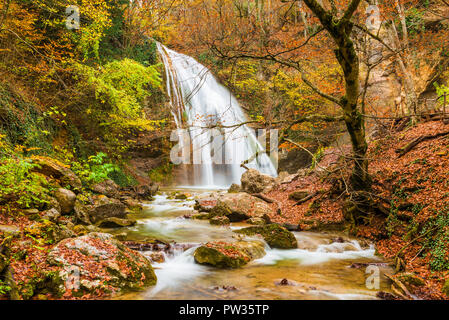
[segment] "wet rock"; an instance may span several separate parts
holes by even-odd
[[[190,216],[191,219],[204,220],[210,219],[209,218],[209,214],[207,213],[196,213],[198,214],[194,214]]]
[[[118,198],[119,196],[119,189],[120,187],[113,181],[109,179],[102,182],[96,184],[91,187],[91,190],[99,194],[106,195],[107,197],[114,198]]]
[[[285,223],[281,225],[289,231],[300,231],[300,226],[295,224],[291,224]]]
[[[73,209],[75,204],[76,198],[76,194],[73,192],[67,189],[62,188],[58,188],[54,193],[55,198],[56,198],[60,205],[62,214],[69,214]]]
[[[175,194],[174,198],[177,200],[185,200],[191,195],[189,195],[185,193],[179,193]]]
[[[344,238],[340,237],[337,237],[337,238],[332,239],[333,242],[342,243],[347,242]]]
[[[350,266],[350,268],[354,268],[358,269],[363,268],[368,268],[366,267],[370,266],[387,267],[389,265],[386,263],[352,263]]]
[[[234,232],[250,236],[257,235],[257,234],[261,235],[270,247],[275,248],[286,249],[290,249],[297,248],[297,241],[295,237],[291,232],[277,224],[270,224],[265,226],[256,226],[235,230]]]
[[[400,298],[395,295],[391,293],[383,291],[380,291],[376,293],[376,297],[383,300],[397,300]]]
[[[215,198],[210,197],[208,198],[196,199],[195,202],[194,209],[199,211],[202,212],[210,212],[217,204],[217,199]]]
[[[228,286],[222,285],[224,286],[217,286],[213,287],[213,290],[222,291],[237,291],[238,289],[234,286]]]
[[[54,208],[51,209],[44,212],[43,217],[45,219],[53,222],[57,222],[59,217],[61,216],[60,212],[58,211]]]
[[[67,185],[72,186],[73,190],[77,191],[81,190],[82,186],[81,180],[69,169],[66,166],[51,158],[38,156],[33,158],[33,163],[39,165],[32,170],[38,172],[49,177],[55,178],[61,182],[63,186]]]
[[[266,224],[266,220],[262,218],[252,217],[254,218],[251,218],[246,221],[248,224],[257,225],[264,225]]]
[[[265,192],[276,184],[276,179],[268,175],[260,173],[260,172],[254,169],[249,169],[242,175],[241,180],[241,187],[242,191],[249,193],[260,193]]]
[[[114,237],[114,239],[116,239],[120,241],[125,241],[127,238],[127,233],[125,232],[123,233],[115,234]]]
[[[182,243],[168,243],[155,239],[150,239],[142,241],[123,241],[124,245],[131,249],[142,252],[151,260],[155,262],[164,262],[160,260],[165,258],[165,256],[173,256],[177,252],[181,251],[185,251],[196,246],[196,244]],[[162,255],[162,257],[159,256]]]
[[[275,285],[280,286],[295,286],[298,284],[295,281],[289,280],[285,278],[280,280],[275,281]]]
[[[233,183],[233,185],[232,183],[228,190],[228,193],[236,193],[241,192],[241,186],[237,184]]]
[[[239,222],[253,217],[256,218],[262,218],[269,222],[269,217],[268,215],[272,210],[269,204],[262,200],[246,193],[241,192],[241,193],[224,194],[219,198],[215,207],[210,212],[211,216],[227,216],[231,222]]]
[[[141,185],[137,187],[136,188],[136,194],[139,199],[146,200],[150,200],[150,202],[153,198],[153,197],[159,189],[159,186],[156,184],[152,184],[154,185]]]
[[[147,255],[151,262],[160,263],[166,262],[165,261],[165,254],[164,256],[163,252],[151,252],[147,254]]]
[[[219,268],[238,268],[246,264],[253,259],[256,259],[264,256],[265,254],[263,243],[255,241],[256,242],[247,242],[243,241],[232,243],[224,242],[220,242],[210,242],[197,248],[194,253],[194,258],[197,263],[208,265]]]
[[[119,291],[123,289],[132,290],[156,284],[157,279],[149,260],[141,254],[128,248],[109,234],[101,233],[91,233],[80,237],[64,240],[51,249],[47,258],[48,263],[58,267],[58,275],[62,282],[63,290],[66,291],[64,284],[70,283],[69,279],[75,271],[78,274],[81,286],[74,289],[75,293],[83,294],[92,292],[98,289],[102,289],[114,291]],[[92,280],[93,279],[103,279],[108,278],[108,281]]]
[[[136,222],[135,220],[128,219],[124,219],[114,217],[108,218],[104,219],[97,223],[97,227],[102,228],[113,228],[128,227],[133,226],[137,223]]]
[[[143,208],[142,204],[137,200],[132,198],[127,197],[123,199],[122,198],[122,203],[124,203],[127,207],[129,209],[132,211],[137,212],[139,212],[144,209]]]
[[[211,225],[229,225],[230,223],[230,219],[225,216],[215,216],[217,217],[212,217],[209,222],[210,222]]]

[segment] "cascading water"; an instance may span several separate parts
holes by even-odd
[[[247,160],[246,166],[273,176],[278,176],[275,167],[254,133],[245,125],[241,125],[247,120],[235,97],[211,75],[210,71],[191,57],[176,52],[158,43],[158,49],[165,66],[167,91],[171,101],[171,109],[178,129],[182,129],[183,123],[187,126],[193,153],[192,161],[195,169],[193,173],[193,185],[198,185],[211,187],[216,186],[226,187],[233,183],[239,183],[241,175],[246,170],[240,166]],[[180,136],[179,147],[184,147],[187,143]],[[220,147],[217,149],[217,140]],[[217,129],[211,131],[212,127]]]

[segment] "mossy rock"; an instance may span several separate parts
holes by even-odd
[[[84,225],[80,225],[79,223],[79,225],[75,225],[72,229],[72,231],[76,233],[76,235],[80,236],[88,234],[90,232]]]
[[[246,264],[250,261],[250,257],[239,250],[235,247],[231,245],[217,245],[209,243],[196,249],[194,253],[194,258],[196,262],[200,264],[204,264],[212,266],[219,268],[238,268]],[[223,253],[220,249],[224,249],[233,253],[231,254],[227,254]]]
[[[80,287],[77,293],[72,291],[72,294],[82,295],[87,293],[94,294],[99,290],[106,293],[111,290],[117,292],[121,290],[139,290],[147,286],[155,285],[157,280],[156,276],[149,260],[138,252],[130,249],[119,241],[113,238],[112,234],[100,233],[90,233],[86,235],[71,239],[65,239],[52,248],[47,257],[47,262],[59,271],[59,277],[66,283],[71,274],[66,270],[83,270],[80,273]]]
[[[196,213],[198,214],[193,214],[191,217],[191,219],[204,220],[206,220],[210,218],[210,215],[207,213]]]
[[[176,200],[185,200],[189,197],[185,194],[181,193],[180,194],[176,194],[175,197]]]
[[[417,286],[424,286],[425,284],[424,280],[412,273],[404,272],[406,273],[402,273],[397,276],[400,281],[406,284]]]
[[[273,248],[288,249],[293,249],[297,248],[297,241],[294,235],[289,231],[285,228],[277,224],[271,224],[263,226],[256,226],[235,230],[234,232],[250,236],[253,236],[258,234],[262,236],[269,246]]]
[[[102,228],[113,228],[128,227],[136,225],[136,221],[131,219],[124,219],[113,217],[108,218],[104,219],[97,223],[97,227]]]
[[[229,193],[237,193],[241,192],[241,186],[237,184],[234,183],[229,187],[228,192]]]
[[[248,224],[262,226],[266,224],[266,220],[262,218],[256,217],[255,218],[251,218],[247,220],[247,222]]]
[[[209,222],[210,222],[211,225],[229,225],[230,223],[230,219],[224,216],[218,216],[216,217],[212,217]]]
[[[220,242],[210,242],[196,249],[194,255],[195,261],[200,264],[204,264],[219,268],[238,268],[243,266],[253,259],[257,259],[262,257],[265,255],[264,244],[259,241],[239,241],[234,243]]]

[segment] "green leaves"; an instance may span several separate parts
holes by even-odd
[[[88,161],[90,165],[90,173],[88,177],[89,182],[94,183],[99,183],[108,179],[109,179],[109,174],[115,171],[119,171],[120,170],[118,166],[114,164],[110,163],[105,163],[105,158],[108,156],[104,153],[101,152],[96,155],[89,157]]]
[[[4,157],[0,159],[0,203],[5,202],[14,202],[19,206],[23,208],[28,208],[34,205],[39,205],[46,202],[48,190],[46,181],[43,177],[36,173],[31,171],[36,165],[32,164],[30,159],[18,157]]]
[[[84,65],[77,65],[78,74],[87,76],[86,82],[94,88],[96,100],[104,111],[110,110],[117,116],[129,119],[135,119],[141,115],[142,104],[145,98],[151,95],[153,89],[158,89],[161,85],[162,80],[156,66],[152,66],[146,67],[131,59],[122,59],[124,60],[110,62],[103,67],[97,70],[91,67]]]

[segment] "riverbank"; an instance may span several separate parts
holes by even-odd
[[[449,183],[447,173],[449,163],[448,136],[449,126],[439,121],[431,121],[403,129],[390,124],[379,125],[380,131],[374,135],[369,145],[370,173],[373,178],[373,187],[372,194],[375,202],[383,208],[383,212],[368,215],[365,223],[357,227],[354,235],[374,241],[377,252],[386,258],[392,260],[400,279],[403,274],[412,275],[414,279],[405,284],[410,292],[423,299],[447,299],[449,292],[449,277],[446,271],[449,264],[447,235],[449,208]],[[299,225],[300,230],[341,230],[350,227],[345,221],[345,201],[346,187],[344,177],[349,176],[343,153],[347,148],[327,148],[324,156],[313,172],[304,172],[289,183],[281,184],[280,188],[266,193],[266,197],[276,200],[269,217],[275,222]],[[304,202],[291,197],[292,193],[302,191],[312,196]],[[417,141],[418,144],[402,155],[404,149]],[[277,212],[277,205],[280,205],[281,216]]]

